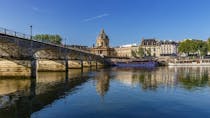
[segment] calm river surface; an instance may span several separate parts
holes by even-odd
[[[38,79],[33,79],[21,77],[0,77],[0,118],[137,118],[150,117],[154,118],[158,117],[167,118],[187,118],[203,118],[210,117],[210,68],[204,67],[159,67],[160,68],[148,69],[131,69],[113,68],[93,70],[85,70],[82,74],[80,70],[70,70],[68,77],[66,77],[64,72],[38,72]]]

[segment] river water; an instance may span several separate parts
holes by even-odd
[[[24,77],[0,77],[0,118],[141,118],[148,118],[149,117],[154,118],[158,117],[167,118],[179,118],[183,117],[196,118],[203,118],[210,117],[210,67],[159,67],[157,68],[149,69],[105,68],[107,69],[90,70],[86,69],[82,72],[79,70],[70,70],[67,78],[63,72],[39,72],[37,79],[32,79]]]

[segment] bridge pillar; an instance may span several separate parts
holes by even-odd
[[[65,59],[65,67],[66,79],[68,78],[68,74],[69,68],[68,59]]]
[[[80,60],[81,68],[81,73],[83,73],[83,60]]]
[[[97,60],[95,61],[96,69],[98,68],[98,64]]]
[[[68,72],[69,64],[68,63],[68,59],[65,59],[65,71]]]
[[[83,60],[80,60],[81,68],[82,70],[83,68]]]
[[[90,59],[89,62],[89,68],[92,68],[92,63]]]
[[[32,58],[31,63],[31,78],[36,79],[37,75],[38,66],[37,65],[37,59],[36,58]]]

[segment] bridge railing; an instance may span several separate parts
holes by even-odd
[[[20,38],[29,39],[31,38],[31,36],[23,33],[18,32],[4,28],[0,27],[0,33],[3,34],[16,37]]]
[[[40,40],[34,39],[33,36],[18,32],[4,28],[0,27],[0,33],[3,34],[16,37],[21,38],[28,40],[33,40],[39,42],[41,42],[47,44],[54,45],[60,47],[69,49],[82,52],[83,53],[92,54],[88,51],[83,50],[76,48],[68,47],[64,45],[60,44],[55,44],[50,42],[46,40],[41,40],[43,39]]]

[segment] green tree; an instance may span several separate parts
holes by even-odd
[[[48,42],[56,44],[61,44],[62,43],[62,39],[61,36],[56,34],[57,35],[43,34],[37,34],[39,35],[35,35],[34,38],[35,40],[39,40],[44,42]]]
[[[133,50],[131,50],[131,55],[136,58],[137,58],[137,53]]]
[[[185,54],[189,55],[189,53],[195,54],[196,53],[200,55],[200,56],[204,56],[206,55],[208,50],[208,46],[207,43],[201,40],[190,40],[188,39],[180,43],[178,48],[179,52],[183,53],[187,53]]]
[[[131,55],[136,58],[140,58],[144,57],[144,53],[145,55],[144,50],[144,49],[140,47],[139,47],[137,51],[133,50],[131,51]]]
[[[208,51],[210,51],[210,38],[208,38],[207,43],[208,47]]]
[[[206,56],[208,52],[208,44],[205,42],[200,42],[198,50],[200,51],[200,56]]]
[[[144,58],[145,52],[144,54],[144,49],[140,47],[139,46],[137,53],[138,56],[142,58],[143,56]]]
[[[193,45],[192,44],[191,40],[188,39],[180,43],[178,47],[178,51],[181,53],[186,53],[188,56],[189,54],[192,50]]]
[[[149,48],[150,49],[146,49],[146,54],[149,56],[151,56],[151,49]]]

